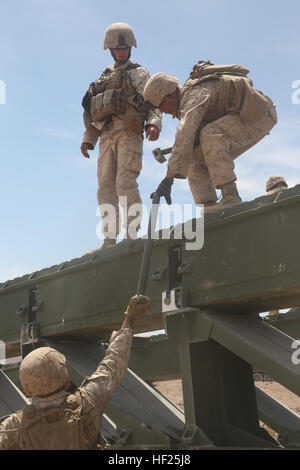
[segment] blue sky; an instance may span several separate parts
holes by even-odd
[[[238,185],[243,200],[250,200],[264,193],[266,179],[273,174],[282,174],[291,187],[299,182],[300,158],[299,144],[300,104],[293,103],[292,94],[298,91],[292,88],[293,81],[300,80],[299,59],[300,48],[299,27],[300,1],[256,0],[249,2],[233,0],[216,0],[210,3],[192,0],[185,2],[174,0],[142,2],[136,0],[107,2],[100,0],[13,0],[1,3],[0,58],[0,81],[6,85],[6,104],[0,104],[1,168],[0,282],[81,256],[86,251],[95,248],[101,244],[96,235],[96,228],[98,224],[96,194],[97,187],[96,172],[97,149],[93,152],[90,160],[83,159],[79,150],[83,131],[81,99],[87,87],[112,60],[109,52],[102,49],[105,30],[109,24],[120,21],[129,23],[134,29],[138,45],[132,52],[132,60],[146,66],[151,74],[162,71],[178,76],[181,83],[189,74],[195,62],[201,59],[210,60],[215,63],[240,63],[248,68],[255,87],[267,93],[278,106],[279,122],[270,135],[236,161]],[[155,189],[165,173],[165,167],[153,159],[152,148],[172,145],[178,122],[165,115],[161,137],[158,142],[144,144],[144,167],[138,181],[143,201],[149,206],[149,194]],[[173,201],[180,204],[192,202],[187,182],[178,181],[173,187]]]

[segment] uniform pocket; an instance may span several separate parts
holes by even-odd
[[[134,172],[140,173],[140,172],[142,168],[142,154],[138,152],[132,151],[128,153],[127,166],[128,169]]]

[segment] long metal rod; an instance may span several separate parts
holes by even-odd
[[[152,248],[152,242],[155,231],[159,207],[160,200],[160,196],[155,192],[152,196],[152,203],[149,221],[148,224],[147,238],[145,239],[144,248],[138,283],[137,291],[137,295],[141,295],[145,294],[149,272],[149,268],[151,260]]]

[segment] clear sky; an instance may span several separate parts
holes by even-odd
[[[300,126],[300,93],[291,87],[300,84],[299,56],[300,50],[299,24],[300,10],[299,0],[253,0],[249,2],[234,0],[216,0],[212,2],[167,0],[144,2],[133,0],[108,2],[99,0],[1,0],[0,61],[1,210],[0,237],[0,282],[78,257],[101,244],[96,235],[96,228],[98,223],[96,194],[97,186],[96,172],[97,148],[91,153],[91,160],[84,159],[79,151],[83,130],[81,100],[88,86],[112,60],[109,51],[103,51],[103,38],[107,26],[114,22],[127,22],[133,27],[139,48],[132,50],[132,60],[146,66],[151,74],[162,71],[177,75],[182,83],[198,60],[210,60],[215,63],[239,63],[248,68],[255,87],[267,93],[278,106],[279,122],[270,135],[236,161],[239,190],[243,200],[250,200],[264,193],[266,179],[273,174],[282,174],[290,186],[300,183]],[[156,146],[164,147],[172,145],[178,122],[165,115],[159,142],[144,142],[144,165],[139,181],[143,202],[149,205],[149,194],[154,191],[165,173],[165,167],[154,160],[152,151]],[[190,203],[192,199],[186,182],[177,181],[173,187],[173,201],[177,203]],[[6,104],[2,104],[4,91],[6,91]]]

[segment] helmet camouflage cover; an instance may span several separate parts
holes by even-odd
[[[158,107],[166,96],[172,94],[176,90],[178,86],[179,80],[178,78],[172,75],[160,72],[155,74],[150,78],[146,84],[144,91],[144,100],[150,102],[153,106]]]
[[[284,187],[287,188],[287,184],[285,180],[282,176],[278,175],[273,175],[267,180],[266,187],[266,192],[269,192],[275,189],[280,187]]]
[[[47,347],[42,347],[34,350],[27,355],[22,362],[19,371],[19,376],[23,389],[28,397],[34,396],[39,397],[47,396],[52,394],[63,388],[65,384],[67,384],[69,380],[65,356],[54,349]]]
[[[113,49],[130,47],[134,46],[137,47],[136,41],[133,30],[128,24],[124,23],[112,23],[107,29],[105,34],[104,43],[104,50],[109,49]]]

